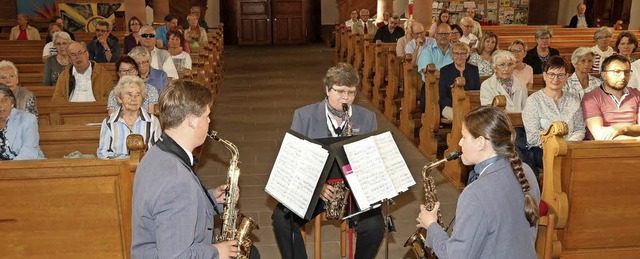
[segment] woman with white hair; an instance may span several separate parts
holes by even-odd
[[[139,75],[146,83],[155,87],[159,92],[168,84],[167,73],[162,70],[158,70],[151,67],[151,60],[152,56],[146,48],[141,46],[139,46],[132,49],[128,56],[132,57],[138,65],[138,69]]]
[[[66,66],[69,65],[69,57],[67,52],[67,48],[72,41],[73,41],[68,33],[61,31],[53,34],[53,39],[51,43],[53,43],[57,50],[57,54],[49,57],[45,63],[43,74],[43,85],[48,86],[55,86],[59,76],[63,71]]]
[[[481,105],[491,105],[494,97],[498,95],[503,95],[507,98],[506,112],[521,112],[524,107],[525,101],[528,95],[527,87],[524,83],[515,78],[513,74],[516,60],[511,52],[502,50],[498,50],[492,55],[491,63],[494,70],[494,74],[483,82],[480,89],[480,95]]]
[[[542,26],[535,33],[536,46],[528,51],[523,61],[532,67],[534,75],[538,74],[542,74],[545,69],[546,62],[550,57],[560,55],[558,50],[550,47],[551,38],[553,37],[553,31],[546,26]]]
[[[569,78],[563,89],[564,92],[572,94],[582,99],[584,95],[592,90],[598,88],[602,84],[602,80],[596,77],[589,75],[594,61],[594,54],[591,47],[580,47],[574,51],[571,57],[571,62],[576,70]]]
[[[613,34],[608,27],[600,27],[595,31],[594,36],[594,40],[597,44],[591,48],[594,54],[594,61],[591,70],[592,73],[600,73],[600,69],[603,61],[608,57],[615,53],[614,49],[609,45],[610,40],[611,41]]]
[[[156,117],[144,110],[141,106],[144,100],[147,96],[147,87],[142,79],[136,76],[124,76],[120,78],[114,90],[119,106],[116,111],[103,120],[101,129],[100,142],[97,152],[98,158],[116,158],[130,155],[126,146],[126,139],[129,134],[139,134],[143,136],[147,148],[153,147],[162,133],[159,121]]]
[[[3,60],[0,63],[0,83],[5,85],[12,91],[15,96],[14,107],[21,110],[31,113],[37,117],[38,115],[35,96],[32,92],[25,88],[19,85],[19,74],[18,70],[14,64],[11,61]]]

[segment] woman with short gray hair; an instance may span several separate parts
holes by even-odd
[[[16,97],[11,89],[7,86],[0,83],[0,160],[21,160],[42,159],[45,157],[39,147],[39,138],[37,118],[33,114],[20,110],[16,108]]]
[[[558,50],[550,47],[551,38],[553,37],[553,31],[546,26],[542,26],[535,33],[536,46],[528,51],[523,61],[529,65],[533,68],[533,74],[542,74],[545,69],[546,62],[550,57],[560,55]]]
[[[594,36],[594,40],[597,44],[590,49],[593,51],[594,57],[593,65],[591,69],[591,73],[599,73],[603,61],[608,57],[615,53],[614,49],[609,45],[610,40],[611,41],[613,34],[608,27],[600,27],[595,31]]]
[[[586,47],[580,47],[574,51],[571,57],[571,62],[576,70],[569,78],[563,89],[564,92],[572,94],[582,99],[585,94],[598,87],[602,84],[602,80],[589,74],[593,65],[594,55],[592,48]]]
[[[8,87],[13,93],[15,97],[14,106],[15,108],[31,113],[37,117],[38,115],[35,95],[29,90],[19,85],[19,74],[18,70],[14,64],[11,61],[3,60],[0,63],[0,83]]]
[[[68,45],[73,42],[69,34],[63,31],[60,31],[53,34],[53,39],[51,43],[55,46],[57,50],[57,54],[49,57],[45,62],[43,74],[43,85],[48,86],[55,86],[58,78],[63,71],[66,66],[69,65],[69,58],[67,50]]]
[[[162,70],[158,70],[151,67],[151,62],[152,56],[148,50],[145,47],[139,46],[132,49],[129,55],[131,57],[137,62],[139,75],[146,83],[155,87],[158,91],[159,94],[163,88],[168,84],[167,76],[168,76],[166,72]]]
[[[492,66],[494,70],[494,74],[483,82],[480,89],[480,95],[481,105],[491,105],[495,96],[499,95],[503,95],[507,98],[506,112],[520,112],[523,108],[528,95],[528,91],[525,83],[518,80],[513,75],[516,59],[510,51],[498,50],[492,55]]]

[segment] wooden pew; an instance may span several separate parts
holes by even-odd
[[[384,103],[385,93],[387,82],[388,71],[387,70],[387,58],[395,58],[395,51],[396,43],[382,43],[379,39],[375,46],[375,65],[374,69],[375,73],[373,83],[372,97],[371,100],[374,106],[378,108],[379,110],[384,111]]]
[[[419,141],[418,148],[428,159],[435,159],[437,154],[438,144],[435,135],[440,131],[441,114],[439,102],[439,81],[435,74],[435,66],[429,65],[427,68],[427,72],[425,75],[425,111],[421,117],[421,126],[419,129]],[[464,90],[465,81],[463,77],[458,77],[454,83],[454,85],[462,85]]]
[[[72,152],[79,151],[84,154],[91,154],[95,156],[99,145],[101,125],[88,126],[82,125],[49,125],[45,126],[39,127],[40,147],[47,159],[56,158],[62,158]]]
[[[398,116],[402,94],[402,88],[401,90],[402,80],[402,69],[403,65],[404,57],[399,57],[394,54],[396,53],[390,53],[387,57],[387,66],[388,76],[387,85],[385,90],[384,101],[384,108],[383,113],[386,118],[396,126],[399,125]]]
[[[19,72],[19,80],[21,85],[26,87],[31,86],[42,86],[43,76],[44,64],[40,63],[19,63],[15,65]],[[117,71],[114,63],[101,63],[100,65],[107,70],[113,79],[112,83],[115,85],[118,80]]]
[[[422,84],[422,80],[418,70],[417,65],[411,63],[413,59],[412,54],[407,54],[403,63],[404,87],[401,103],[402,110],[400,111],[399,118],[399,128],[402,133],[415,143],[416,135],[416,128],[420,126],[415,123],[419,123],[420,113],[417,98],[420,92]],[[434,66],[432,70],[436,70]]]
[[[369,41],[364,41],[363,54],[364,55],[363,60],[362,84],[361,91],[366,98],[370,99],[372,98],[373,82],[375,62],[375,45]]]
[[[88,255],[98,258],[130,258],[131,236],[131,216],[133,176],[141,157],[140,151],[133,151],[134,155],[129,160],[71,159],[55,159],[0,162],[0,198],[3,202],[0,218],[0,227],[2,231],[0,238],[0,250],[5,258],[84,258]],[[130,146],[131,150],[140,149],[141,145],[136,147]]]
[[[106,103],[102,102],[95,102],[93,103],[54,103],[38,105],[38,122],[41,127],[49,125],[85,125],[89,123],[101,123],[103,119],[107,117]]]
[[[547,132],[543,132],[544,168],[545,176],[543,180],[542,198],[548,205],[550,214],[558,218],[552,224],[542,221],[538,231],[536,246],[539,257],[547,258],[637,258],[640,253],[640,226],[637,222],[640,205],[636,200],[640,195],[640,190],[637,186],[640,176],[631,169],[640,167],[640,141],[591,141],[565,142],[563,136],[568,133],[568,126],[562,122],[554,122]],[[551,234],[546,234],[550,227],[552,230]]]

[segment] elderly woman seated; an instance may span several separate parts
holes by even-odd
[[[141,106],[147,94],[147,87],[142,79],[136,76],[122,76],[114,89],[120,107],[113,113],[103,120],[101,130],[100,143],[97,152],[97,156],[101,158],[112,158],[128,156],[129,154],[126,144],[126,139],[129,134],[139,134],[143,136],[144,141],[148,148],[154,145],[162,132],[158,119],[154,116],[144,110]]]
[[[498,36],[494,33],[489,31],[484,34],[481,38],[474,52],[470,55],[469,63],[476,65],[478,67],[480,76],[490,76],[494,73],[491,61],[492,56],[498,48]]]
[[[567,82],[564,87],[563,92],[570,93],[576,96],[581,100],[585,94],[598,87],[602,84],[602,80],[596,77],[589,75],[594,61],[594,54],[591,48],[585,47],[580,47],[574,51],[571,57],[571,61],[576,71],[569,77]]]
[[[132,57],[138,65],[138,74],[146,83],[146,84],[154,86],[159,93],[168,83],[167,74],[164,70],[158,70],[151,67],[151,55],[145,47],[139,46],[132,49],[128,56]]]
[[[440,70],[439,89],[439,101],[442,117],[453,121],[452,98],[451,87],[457,77],[465,77],[465,90],[480,90],[480,81],[478,67],[468,63],[466,61],[469,56],[470,49],[467,43],[461,42],[452,44],[451,53],[453,57],[453,63],[445,66]]]
[[[116,69],[118,77],[121,78],[124,76],[139,76],[139,72],[138,65],[134,59],[128,56],[122,56],[116,64]],[[154,114],[155,110],[155,105],[157,104],[159,96],[157,89],[151,85],[147,84],[146,97],[143,102],[141,106],[145,111]],[[108,114],[112,114],[115,110],[119,108],[120,106],[116,98],[115,89],[110,92],[107,105]]]
[[[63,71],[66,66],[69,65],[69,56],[67,52],[67,48],[72,41],[73,41],[70,36],[67,32],[60,31],[53,34],[53,39],[51,43],[55,46],[57,50],[55,55],[50,56],[45,62],[43,74],[43,85],[48,86],[55,86],[57,82],[58,77]]]
[[[491,62],[494,72],[494,74],[483,82],[480,89],[480,95],[481,105],[491,105],[495,96],[500,95],[504,95],[507,101],[506,108],[506,112],[521,112],[524,106],[528,93],[525,82],[521,82],[513,75],[516,59],[510,51],[498,50],[493,54]]]
[[[36,116],[38,115],[36,104],[36,99],[34,94],[30,91],[23,87],[19,86],[19,75],[18,70],[14,64],[10,61],[2,60],[0,63],[0,82],[9,88],[13,93],[15,97],[13,103],[15,108],[31,113]]]
[[[594,36],[594,40],[596,45],[590,48],[594,54],[594,62],[590,72],[595,73],[600,73],[600,68],[604,60],[615,53],[614,49],[609,45],[610,40],[611,41],[613,34],[608,27],[600,27],[595,31]]]
[[[39,136],[37,118],[32,114],[15,108],[16,98],[10,88],[0,83],[0,160],[18,160],[41,159],[45,158],[39,147]]]
[[[548,60],[543,73],[543,77],[545,81],[545,87],[529,96],[522,112],[522,119],[526,133],[528,151],[523,160],[528,159],[538,168],[542,168],[542,142],[540,132],[547,130],[553,121],[563,121],[567,123],[569,132],[564,138],[569,141],[579,141],[583,139],[586,133],[582,110],[580,104],[580,98],[572,93],[563,91],[570,69],[570,65],[561,56],[555,56]]]

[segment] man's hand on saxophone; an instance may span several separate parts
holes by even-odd
[[[415,226],[420,227],[427,229],[432,223],[437,222],[438,216],[437,214],[440,204],[439,202],[436,202],[432,211],[427,210],[425,205],[420,205],[420,212],[417,219],[418,224]]]
[[[227,185],[225,184],[219,186],[212,191],[215,199],[218,204],[221,204],[226,202],[226,193]],[[240,188],[236,189],[236,196],[235,194],[236,199],[235,202],[237,202],[239,198],[239,189]]]
[[[325,203],[327,203],[331,201],[335,198],[334,189],[334,187],[330,185],[325,183],[321,192],[320,197]]]
[[[226,241],[213,244],[216,248],[220,259],[235,258],[238,256],[238,241],[236,240],[232,240],[230,241]]]

